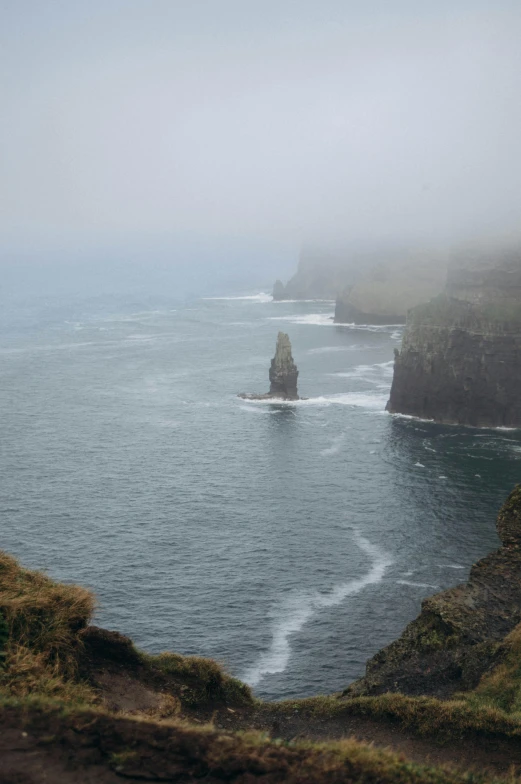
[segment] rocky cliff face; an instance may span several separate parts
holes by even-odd
[[[351,285],[357,276],[356,263],[347,253],[323,250],[307,249],[301,252],[296,274],[284,285],[281,280],[276,281],[273,290],[273,296],[274,300],[295,299],[317,299],[334,300],[337,296],[347,285]]]
[[[423,302],[427,302],[442,291],[445,282],[446,266],[444,258],[433,258],[426,261],[419,259],[400,264],[392,263],[381,263],[365,274],[363,278],[347,289],[337,298],[335,312],[335,322],[342,323],[375,324],[402,324],[406,322],[407,311]]]
[[[291,345],[289,337],[286,333],[279,332],[278,335],[275,355],[271,362],[269,374],[270,386],[269,395],[286,399],[298,399],[297,381],[298,377],[298,370],[293,359]]]
[[[521,621],[521,485],[517,485],[498,514],[496,526],[502,545],[498,550],[472,566],[468,582],[424,600],[419,617],[408,625],[399,639],[380,651],[368,662],[365,677],[351,685],[345,692],[350,695],[375,695],[390,691],[413,695],[433,695],[446,698],[456,692],[474,688],[483,674],[500,662],[505,652],[504,639]]]
[[[278,332],[275,355],[272,360],[269,372],[270,388],[269,392],[264,394],[244,393],[238,396],[245,399],[256,400],[270,399],[299,400],[297,385],[298,375],[298,370],[292,356],[292,352],[291,343],[289,337],[286,333]]]
[[[446,294],[410,311],[401,350],[395,353],[395,367],[392,388],[387,408],[390,412],[406,414],[441,422],[486,427],[521,427],[521,400],[519,394],[521,379],[521,253],[504,255],[495,268],[481,258],[472,263],[466,258],[457,261],[449,271]]]

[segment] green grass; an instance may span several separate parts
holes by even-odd
[[[344,716],[359,716],[386,722],[396,722],[420,736],[427,736],[442,741],[451,738],[475,737],[481,735],[511,738],[521,738],[521,715],[508,712],[492,704],[472,700],[473,694],[446,701],[428,697],[411,697],[398,693],[389,693],[381,695],[368,697],[345,698],[332,696],[322,696],[300,700],[291,700],[263,706],[262,710],[272,713],[289,714],[297,712],[303,716],[314,718],[340,718]]]
[[[459,327],[475,331],[490,329],[503,332],[518,331],[521,325],[521,305],[513,304],[506,304],[500,305],[490,304],[476,305],[449,297],[445,294],[441,294],[428,302],[420,305],[410,311],[408,315],[408,323],[412,325],[434,325],[444,327]]]
[[[226,674],[220,665],[212,659],[194,656],[183,656],[179,654],[166,652],[155,656],[140,654],[142,661],[149,669],[182,682],[180,689],[180,697],[183,704],[192,708],[215,702],[222,702],[235,705],[252,705],[254,701],[249,687],[240,681]]]

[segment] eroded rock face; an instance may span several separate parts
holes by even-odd
[[[296,272],[285,285],[280,280],[276,281],[273,290],[273,298],[277,300],[298,299],[319,299],[334,300],[343,289],[357,278],[357,267],[355,261],[347,251],[334,251],[326,249],[306,248],[301,252]]]
[[[391,412],[411,415],[444,423],[486,427],[521,427],[521,399],[519,395],[521,380],[521,249],[516,253],[494,255],[488,264],[481,256],[471,262],[467,256],[456,260],[449,273],[446,294],[409,312],[401,350],[396,354],[394,377],[387,409]],[[500,266],[491,269],[492,262]]]
[[[483,674],[501,659],[504,639],[521,620],[521,485],[517,485],[498,514],[496,526],[503,545],[498,550],[476,563],[471,570],[468,582],[423,600],[420,616],[408,625],[400,638],[376,654],[367,664],[365,677],[351,685],[345,692],[350,695],[371,695],[398,691],[411,695],[429,695],[447,697],[458,691],[474,688]]]
[[[264,394],[252,394],[244,393],[238,396],[246,399],[256,400],[269,399],[298,400],[299,398],[297,387],[298,371],[293,359],[290,339],[286,333],[278,332],[275,355],[272,360],[269,372],[270,388],[269,392]]]
[[[269,374],[270,384],[270,395],[281,397],[288,399],[298,399],[297,383],[298,375],[298,371],[293,359],[291,345],[289,337],[286,333],[280,332],[278,334],[275,355],[271,362]]]

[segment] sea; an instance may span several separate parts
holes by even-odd
[[[397,637],[418,612],[423,598],[466,580],[471,564],[498,546],[494,519],[503,500],[521,476],[521,433],[514,430],[462,429],[390,415],[384,411],[393,375],[393,351],[401,346],[402,326],[335,325],[331,301],[273,301],[269,294],[252,289],[212,298],[52,298],[30,300],[2,310],[0,339],[0,546],[31,568],[42,569],[58,580],[86,585],[97,595],[96,624],[128,634],[140,648],[152,653],[168,650],[211,657],[251,685],[256,696],[272,700],[337,692],[363,674],[367,658]],[[299,372],[300,401],[289,403],[244,401],[237,392],[267,392],[269,367],[279,329],[289,334]]]

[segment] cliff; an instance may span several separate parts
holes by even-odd
[[[440,422],[485,427],[521,427],[521,402],[518,392],[521,381],[521,252],[506,252],[489,260],[465,256],[456,260],[449,270],[445,294],[412,310],[408,317],[401,350],[395,353],[394,376],[387,410]]]
[[[379,264],[364,275],[362,279],[346,289],[336,300],[334,321],[338,323],[376,324],[405,324],[408,311],[421,303],[426,302],[441,292],[445,281],[446,267],[444,258],[433,258],[426,261],[420,259],[400,264]]]
[[[376,654],[367,664],[365,677],[350,686],[345,693],[351,695],[374,695],[392,691],[410,695],[433,695],[446,698],[457,692],[467,691],[475,688],[483,676],[501,663],[509,651],[508,636],[521,621],[521,486],[517,485],[498,514],[496,527],[503,546],[473,566],[467,584],[462,584],[424,600],[419,617],[409,624],[400,638]]]
[[[301,252],[296,273],[292,277],[285,285],[279,279],[274,283],[273,296],[274,300],[315,299],[334,300],[345,287],[352,284],[357,276],[356,261],[346,252],[311,249],[306,249]]]

